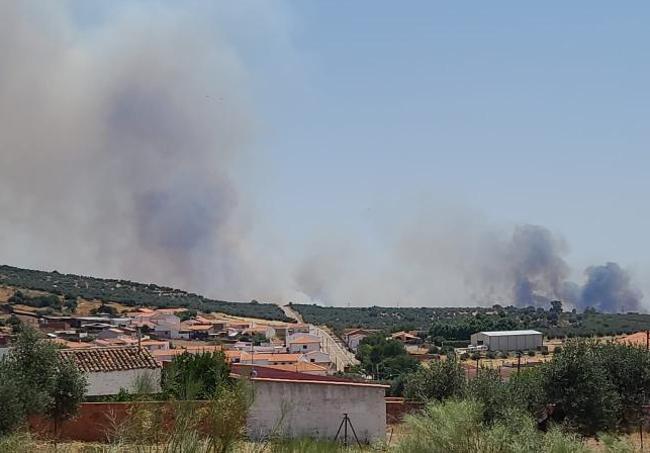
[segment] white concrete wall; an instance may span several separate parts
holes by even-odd
[[[158,369],[143,369],[119,371],[86,373],[85,375],[88,384],[87,391],[87,396],[112,395],[118,394],[121,388],[131,391],[134,391],[139,376],[144,375],[148,375],[153,388],[153,392],[160,392],[161,368]]]
[[[320,343],[309,343],[305,344],[295,343],[289,343],[289,353],[303,353],[316,352],[320,351]]]
[[[471,345],[477,345],[479,340],[482,340],[484,345],[486,345],[490,351],[503,351],[534,350],[543,345],[543,334],[517,335],[490,336],[480,333],[471,335]]]
[[[385,439],[386,419],[385,388],[376,387],[288,382],[254,381],[255,400],[249,414],[247,425],[249,435],[253,438],[260,438],[271,433],[281,420],[283,421],[276,434],[287,437],[309,437],[333,440],[343,418],[343,413],[347,413],[361,442],[372,442]],[[349,431],[350,440],[353,434]]]

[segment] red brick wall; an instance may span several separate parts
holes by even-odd
[[[134,405],[139,404],[154,405],[156,411],[165,411],[168,407],[168,403],[163,402],[119,403],[109,403],[99,402],[97,403],[82,403],[76,417],[63,423],[59,428],[58,438],[63,441],[105,442],[111,438],[116,426],[125,421]],[[402,398],[388,398],[386,400],[386,424],[399,423],[403,418],[407,414],[416,412],[423,408],[422,402],[406,401]],[[51,421],[40,417],[31,417],[30,422],[31,433],[44,438],[54,438],[54,426]],[[171,414],[165,423],[173,423]]]
[[[406,414],[414,413],[420,410],[424,407],[424,404],[419,402],[403,400],[403,398],[387,397],[386,400],[386,419],[387,424],[400,423]]]
[[[133,404],[146,404],[159,406],[164,411],[166,403],[162,402],[132,403],[84,403],[80,406],[78,415],[74,418],[63,423],[59,428],[59,440],[94,442],[106,442],[114,431],[116,425],[123,422],[129,416],[129,410]],[[52,422],[41,417],[31,417],[30,422],[31,431],[38,436],[49,438],[54,438],[54,426]]]

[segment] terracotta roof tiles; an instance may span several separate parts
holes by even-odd
[[[137,369],[153,369],[161,367],[148,350],[144,348],[140,349],[136,347],[107,347],[103,348],[74,349],[60,350],[59,353],[64,358],[72,360],[82,372],[104,372],[121,371]]]

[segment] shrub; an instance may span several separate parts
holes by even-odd
[[[458,395],[462,392],[465,378],[463,370],[460,364],[453,356],[449,356],[447,360],[435,361],[430,361],[427,367],[421,367],[414,373],[407,375],[404,391],[405,396],[408,398],[423,401],[427,401],[431,399],[443,400],[443,399]]]
[[[210,399],[221,386],[229,382],[229,371],[223,352],[206,352],[198,354],[190,354],[186,353],[175,357],[171,363],[164,371],[162,385],[163,392],[169,397],[181,400],[198,399]]]
[[[25,416],[23,406],[19,394],[19,389],[10,375],[11,372],[5,364],[0,362],[0,437],[9,434],[19,427],[23,421]]]

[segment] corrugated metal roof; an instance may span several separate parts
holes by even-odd
[[[479,332],[477,333],[483,334],[489,336],[511,336],[534,335],[541,335],[541,332],[533,330],[513,330],[511,331],[499,331]]]

